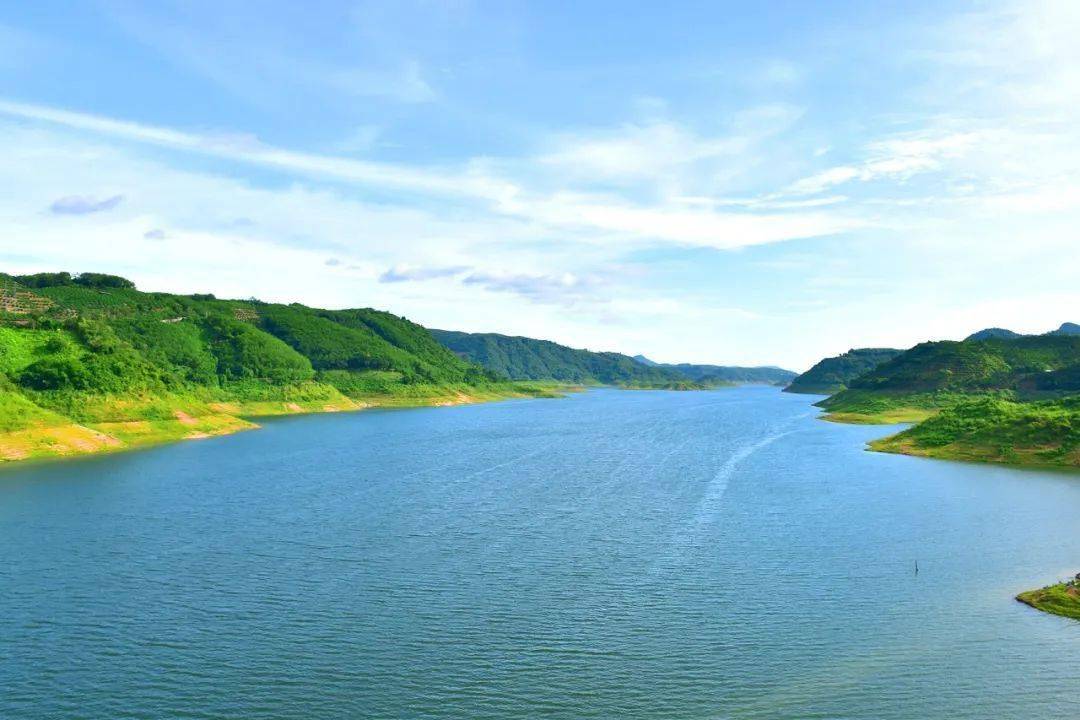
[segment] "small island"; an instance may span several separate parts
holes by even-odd
[[[1080,573],[1077,573],[1074,579],[1039,589],[1021,593],[1015,597],[1020,602],[1042,611],[1074,619],[1080,620]]]

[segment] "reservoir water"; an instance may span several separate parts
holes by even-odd
[[[471,718],[1017,718],[1073,716],[1080,698],[1080,623],[1040,613],[1014,602],[1013,594],[1080,571],[1080,475],[946,462],[865,452],[863,444],[888,428],[835,425],[817,420],[812,398],[747,386],[708,392],[592,391],[563,399],[287,418],[249,433],[97,458],[0,469],[0,718],[25,718]]]

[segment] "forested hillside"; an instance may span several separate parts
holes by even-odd
[[[1028,393],[1043,391],[1080,391],[1077,371],[1080,367],[1080,337],[1065,335],[1043,335],[1012,338],[993,337],[983,340],[957,342],[949,341],[923,343],[879,365],[849,382],[850,389],[914,393],[935,392],[981,392],[989,390],[1010,390]]]
[[[633,387],[687,387],[693,384],[684,375],[663,367],[645,365],[628,356],[612,352],[596,352],[571,348],[548,341],[490,333],[469,333],[441,330],[431,330],[437,340],[462,358],[480,365],[494,373],[517,380],[553,380],[561,382],[588,384],[606,384]]]
[[[441,404],[516,394],[546,392],[542,387],[517,385],[460,358],[435,341],[425,328],[389,313],[366,309],[332,311],[249,300],[219,300],[212,296],[140,292],[125,278],[101,274],[48,273],[29,276],[0,276],[0,458],[17,458],[134,445],[176,437],[195,437],[250,427],[244,416],[291,412],[351,409],[373,404]]]

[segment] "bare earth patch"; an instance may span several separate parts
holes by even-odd
[[[61,426],[29,428],[4,434],[0,439],[0,459],[7,461],[25,459],[36,456],[83,454],[118,448],[124,445],[120,440],[102,432],[80,425],[73,424]]]

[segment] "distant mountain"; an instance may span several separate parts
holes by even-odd
[[[990,339],[1014,339],[1022,337],[1033,337],[1002,328],[992,327],[974,333],[965,338],[966,341],[978,341]],[[1080,335],[1080,325],[1069,322],[1065,322],[1057,329],[1043,334],[1046,336],[1075,336]]]
[[[673,370],[645,364],[629,356],[612,352],[597,352],[571,348],[549,341],[490,333],[475,334],[442,330],[430,330],[435,339],[463,359],[480,365],[491,372],[516,380],[552,380],[575,383],[619,385],[637,387],[682,387],[692,385],[685,376]]]
[[[756,366],[752,367],[707,365],[682,363],[683,364],[660,364],[640,354],[633,357],[635,361],[650,367],[658,367],[676,371],[690,380],[707,384],[740,383],[759,383],[777,385],[785,385],[795,378],[797,373],[774,366]]]
[[[1047,335],[1056,336],[1080,336],[1080,325],[1069,322],[1065,322],[1056,331],[1052,331]]]
[[[890,360],[901,354],[902,350],[887,348],[864,348],[851,350],[841,355],[821,360],[809,370],[795,378],[785,390],[787,392],[813,394],[832,394],[844,389],[854,380],[865,373],[872,370],[882,363]]]
[[[676,371],[693,381],[707,384],[724,383],[759,383],[775,385],[786,385],[796,377],[798,373],[773,366],[759,366],[753,367],[686,364],[664,364],[658,366]]]
[[[979,341],[993,338],[1006,339],[1014,339],[1022,336],[1020,334],[1007,329],[994,327],[981,330],[970,335],[964,340],[969,341]]]

